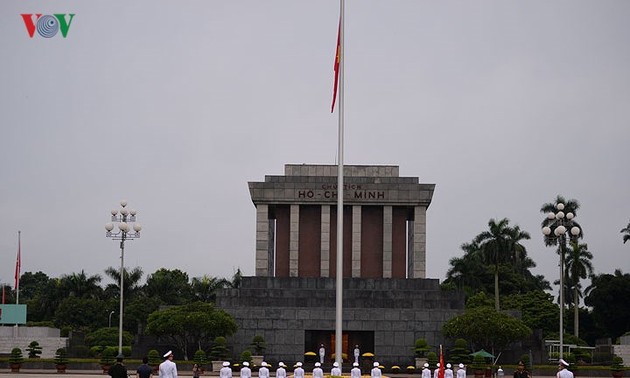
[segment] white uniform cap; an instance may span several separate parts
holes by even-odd
[[[242,363],[242,365],[247,367],[248,365],[249,367],[249,362],[246,361]]]
[[[261,365],[264,367],[268,366],[266,365],[268,364],[264,361],[262,361]]]
[[[563,359],[559,359],[559,363],[563,365],[568,367],[569,365],[570,364]]]
[[[297,362],[296,365],[297,366],[301,367],[302,366],[302,362]]]
[[[458,367],[463,369],[464,368],[464,364],[462,363],[461,362],[458,366]]]
[[[339,363],[338,362],[334,362],[333,365],[335,367],[339,367]]]
[[[279,366],[281,367],[285,367],[286,366],[283,362],[279,362]]]
[[[170,349],[169,351],[164,354],[163,357],[166,358],[173,353],[172,352]]]
[[[374,367],[378,367],[379,365],[379,363],[378,362],[374,362],[373,365]]]
[[[320,367],[321,365],[321,363],[320,362],[316,362],[314,366],[316,367]]]
[[[437,364],[436,362],[436,366],[439,367],[440,365],[439,361]]]
[[[449,362],[448,364],[447,362],[446,367],[450,369],[452,366]]]
[[[222,365],[225,367],[229,366],[231,364],[229,362],[225,361],[224,361]]]
[[[429,364],[428,363],[424,363],[423,367],[426,368],[430,367],[429,366]]]
[[[356,362],[354,362],[353,365],[353,366],[357,367],[355,366],[359,366],[360,365]]]

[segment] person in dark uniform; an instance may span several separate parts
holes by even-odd
[[[525,369],[525,365],[523,361],[519,361],[517,366],[517,370],[513,373],[513,378],[531,378],[531,376],[529,372]]]
[[[123,364],[123,360],[124,356],[120,353],[116,358],[116,363],[112,366],[110,368],[107,374],[113,378],[128,378],[127,375],[127,370],[125,366]]]
[[[144,356],[142,360],[143,364],[138,367],[136,372],[138,378],[150,378],[152,375],[152,369],[148,364],[148,357]]]

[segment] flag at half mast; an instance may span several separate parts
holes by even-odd
[[[336,48],[334,64],[334,77],[333,96],[332,101],[331,112],[333,114],[336,101],[338,87],[339,77],[339,71],[341,56],[341,20],[339,20],[338,35]]]

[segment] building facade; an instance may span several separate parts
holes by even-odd
[[[344,167],[343,252],[343,289],[342,352],[351,359],[356,345],[363,352],[373,353],[378,361],[385,364],[412,363],[414,341],[422,336],[433,346],[442,342],[441,329],[443,322],[463,312],[464,303],[463,294],[441,292],[438,279],[426,279],[426,214],[436,185],[420,183],[418,177],[399,177],[399,166],[383,165],[372,166],[350,165]],[[307,352],[317,352],[321,344],[327,350],[325,361],[331,363],[336,342],[335,338],[337,210],[337,165],[286,165],[283,176],[265,176],[264,182],[249,182],[251,198],[256,208],[256,276],[244,277],[240,288],[222,290],[217,297],[217,305],[232,315],[240,326],[237,334],[230,340],[235,356],[247,348],[255,335],[262,335],[267,342],[266,361],[303,362]]]

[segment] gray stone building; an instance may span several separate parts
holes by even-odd
[[[430,204],[435,184],[420,184],[418,177],[399,177],[399,166],[352,166],[344,166],[343,320],[342,349],[351,359],[354,346],[358,345],[362,352],[374,353],[378,361],[385,364],[408,364],[412,362],[414,340],[423,336],[432,346],[441,343],[440,329],[445,321],[463,311],[463,295],[440,292],[438,279],[426,279],[426,211]],[[244,277],[240,288],[223,290],[217,297],[217,305],[233,315],[239,326],[237,334],[230,340],[235,356],[247,348],[254,335],[262,335],[267,343],[265,358],[269,361],[304,361],[306,352],[316,352],[322,343],[326,350],[326,361],[332,361],[331,352],[335,350],[335,305],[337,190],[337,167],[333,165],[286,165],[284,176],[266,176],[264,182],[249,182],[251,199],[256,207],[256,277]]]

